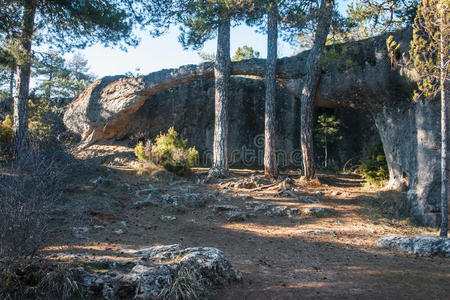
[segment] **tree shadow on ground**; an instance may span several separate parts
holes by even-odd
[[[300,204],[306,206],[338,207],[338,213],[335,217],[317,218],[300,216],[294,218],[261,216],[244,222],[228,223],[226,217],[213,215],[208,207],[196,209],[182,214],[176,214],[177,220],[173,222],[162,222],[159,216],[173,214],[159,207],[151,206],[137,208],[132,206],[134,190],[147,185],[153,178],[137,178],[134,170],[115,170],[111,176],[125,180],[133,178],[135,182],[128,181],[134,189],[121,199],[119,208],[114,210],[113,218],[126,221],[127,226],[123,227],[113,220],[104,224],[104,228],[91,229],[84,239],[74,239],[69,234],[65,241],[55,242],[54,246],[72,245],[77,247],[53,248],[46,253],[80,253],[87,257],[120,256],[120,248],[133,248],[180,243],[184,247],[206,246],[219,248],[226,253],[233,265],[244,274],[243,282],[217,289],[212,299],[361,299],[444,299],[450,292],[450,260],[443,258],[426,258],[403,254],[379,248],[373,241],[380,235],[361,230],[339,230],[337,223],[354,223],[360,227],[373,222],[360,205],[360,197],[349,197],[345,199],[323,196],[321,204]],[[280,205],[299,206],[295,199],[269,199]],[[214,192],[214,185],[200,185],[197,193]],[[336,230],[338,234],[308,232],[309,229]],[[124,234],[114,234],[117,228],[124,229]],[[97,201],[107,201],[99,195]]]
[[[206,224],[189,229],[179,223],[180,226],[172,226],[162,234],[157,231],[149,231],[147,236],[138,243],[127,236],[118,243],[112,243],[124,248],[181,243],[183,247],[207,246],[216,247],[224,251],[232,262],[244,275],[243,281],[215,291],[214,299],[297,299],[301,298],[316,299],[366,298],[375,299],[444,299],[450,292],[449,280],[450,260],[443,258],[427,258],[405,255],[377,248],[369,249],[351,245],[337,239],[333,240],[308,235],[296,236],[271,236],[270,232],[265,235],[242,230],[234,230],[220,225]],[[114,251],[80,246],[76,251],[88,257],[110,256],[127,257],[118,250]],[[94,242],[111,243],[111,241],[99,239]],[[85,242],[87,246],[93,243]],[[73,249],[67,249],[73,254]]]

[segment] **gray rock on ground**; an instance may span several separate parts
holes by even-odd
[[[308,207],[303,210],[303,214],[306,215],[315,217],[319,218],[324,217],[328,217],[332,216],[336,214],[336,211],[332,209],[321,207]]]
[[[266,211],[269,207],[269,205],[265,203],[256,201],[249,201],[245,203],[245,208],[255,213],[257,213],[261,211]]]
[[[423,256],[434,256],[438,255],[446,257],[450,257],[450,238],[445,238],[434,236],[388,236],[380,238],[376,241],[379,245],[387,248],[394,249],[411,254],[415,254]]]
[[[292,208],[287,207],[289,206],[279,206],[257,201],[247,201],[245,204],[245,208],[253,213],[264,213],[269,216],[274,216],[283,217],[287,216],[289,217],[293,217],[301,214],[301,213],[300,209]]]
[[[167,206],[171,209],[177,211],[185,211],[188,209],[199,208],[204,207],[207,203],[212,197],[211,195],[207,194],[185,193],[186,194],[177,195],[163,194],[160,198],[162,204]]]
[[[199,247],[182,249],[178,244],[168,246],[160,246],[141,249],[124,249],[121,254],[128,254],[132,258],[125,260],[103,259],[103,260],[84,264],[83,267],[79,267],[74,270],[82,285],[86,287],[84,296],[88,298],[117,299],[157,299],[163,290],[167,287],[182,274],[181,270],[191,275],[188,280],[195,280],[191,285],[198,287],[219,286],[226,283],[243,279],[241,273],[233,267],[224,253],[217,248]],[[91,271],[99,268],[104,271],[100,272]]]
[[[266,212],[266,214],[270,216],[280,216],[278,217],[288,216],[290,209],[286,206],[273,206],[269,208],[271,209]]]
[[[168,222],[175,221],[177,218],[174,216],[160,216],[160,220],[164,222]]]

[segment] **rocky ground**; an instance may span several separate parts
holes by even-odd
[[[437,230],[416,226],[410,220],[396,218],[391,209],[396,193],[378,193],[376,188],[364,186],[364,181],[356,174],[320,174],[317,181],[306,183],[294,172],[285,172],[276,180],[267,180],[259,170],[233,170],[229,178],[203,184],[207,169],[196,169],[192,175],[185,178],[176,177],[156,167],[143,167],[134,161],[131,150],[125,147],[119,148],[107,146],[94,146],[76,154],[77,157],[96,166],[79,174],[74,171],[72,181],[64,196],[67,203],[76,203],[83,208],[83,214],[77,224],[61,226],[56,234],[64,237],[43,251],[47,256],[56,259],[78,258],[91,261],[109,259],[120,261],[141,249],[175,244],[178,250],[195,247],[208,247],[220,249],[232,265],[219,286],[206,295],[212,299],[296,299],[300,298],[335,299],[448,299],[450,292],[450,259],[441,256],[425,257],[387,249],[376,243],[380,237],[392,235],[437,235]],[[182,256],[175,264],[183,260]]]

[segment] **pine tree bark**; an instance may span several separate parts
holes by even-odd
[[[215,84],[215,117],[214,130],[213,153],[213,158],[212,167],[209,172],[209,177],[223,177],[227,176],[228,170],[227,142],[228,134],[228,116],[227,110],[229,94],[230,68],[230,19],[228,18],[220,21],[218,28],[217,47],[216,60],[214,68]]]
[[[313,139],[312,131],[313,127],[313,106],[320,77],[320,62],[323,50],[324,49],[331,22],[331,17],[334,6],[334,0],[321,0],[318,22],[315,34],[314,45],[309,54],[306,67],[307,71],[302,91],[301,100],[301,144],[303,159],[304,174],[307,180],[312,179],[315,175],[315,173]]]
[[[278,15],[278,9],[276,4],[274,2],[268,14],[268,46],[267,50],[266,73],[265,110],[265,137],[264,160],[264,172],[266,177],[270,178],[274,178],[278,176],[278,169],[276,153],[276,141],[275,118],[276,85],[276,67],[277,59]]]
[[[324,137],[325,143],[325,155],[324,164],[326,170],[328,166],[328,153],[327,140],[327,136],[325,133]]]
[[[445,80],[441,79],[441,84],[442,88],[441,93],[441,221],[442,219],[441,226],[440,236],[447,237],[448,233],[448,199],[449,195],[448,186],[448,176],[449,160],[448,153],[449,149],[448,146],[449,124],[449,120],[450,113],[447,96],[449,91],[448,86],[445,82]]]
[[[448,233],[448,179],[448,173],[449,163],[448,150],[449,119],[450,111],[447,96],[449,91],[449,87],[448,81],[445,75],[445,60],[448,56],[446,50],[448,47],[448,40],[445,39],[448,33],[444,32],[447,27],[445,23],[446,21],[444,12],[441,12],[441,16],[440,52],[440,75],[441,97],[441,222],[440,237],[447,237]],[[441,8],[445,7],[442,0],[440,0]]]
[[[14,94],[14,77],[15,73],[14,73],[13,69],[10,70],[9,87],[9,97],[13,98]]]
[[[17,62],[17,78],[16,89],[14,97],[14,152],[16,158],[20,159],[27,149],[28,145],[28,104],[29,90],[31,71],[31,55],[32,38],[34,27],[34,21],[36,10],[34,0],[24,0],[24,9],[21,24],[21,36],[19,40],[19,49],[22,60]]]

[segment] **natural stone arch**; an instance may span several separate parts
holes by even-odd
[[[337,59],[328,62],[322,75],[315,101],[316,106],[349,108],[365,110],[372,114],[382,140],[388,164],[390,176],[389,187],[400,187],[407,175],[408,180],[406,208],[416,217],[427,225],[437,226],[439,222],[439,178],[439,154],[440,150],[438,113],[439,105],[437,101],[414,103],[410,99],[415,85],[414,80],[408,76],[408,70],[400,67],[392,68],[385,41],[387,34],[365,40],[333,46]],[[71,105],[64,117],[65,124],[72,131],[81,135],[84,144],[89,144],[101,139],[109,139],[122,134],[129,116],[140,108],[149,97],[175,86],[197,79],[213,77],[213,63],[206,63],[199,65],[188,65],[175,69],[163,70],[136,78],[127,78],[123,76],[107,77],[97,81],[85,90]],[[277,79],[292,93],[298,96],[304,72],[308,50],[295,56],[279,59],[277,65]],[[243,75],[264,76],[265,61],[261,59],[250,60],[232,63],[231,70],[232,75]],[[395,39],[401,43],[400,52],[407,51],[412,31],[407,30],[395,33]]]

